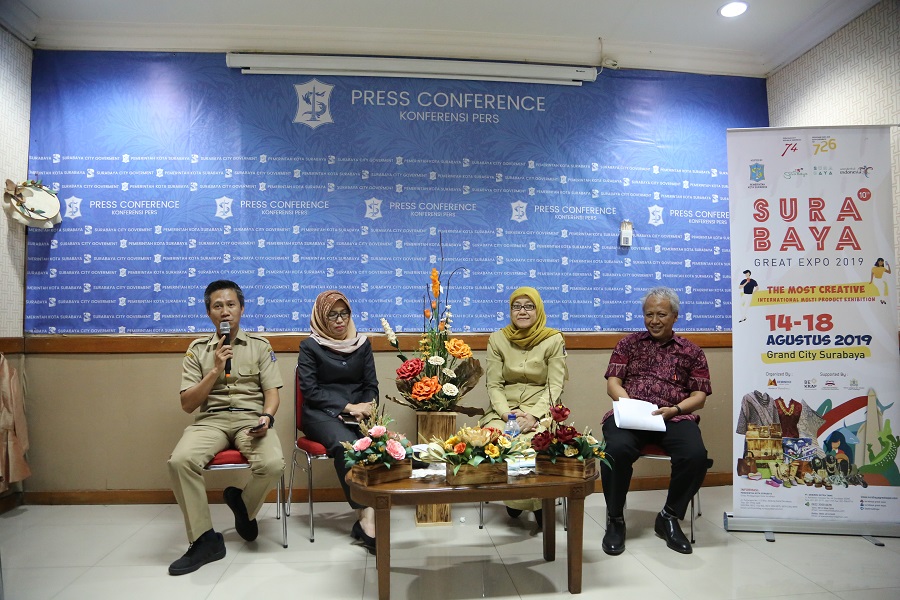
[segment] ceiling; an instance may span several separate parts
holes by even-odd
[[[880,0],[747,0],[750,9],[740,17],[727,20],[716,13],[725,0],[452,0],[251,0],[0,0],[0,24],[37,49],[222,51],[412,56],[581,65],[633,68],[764,77],[801,55],[874,5]]]

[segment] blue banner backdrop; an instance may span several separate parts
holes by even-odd
[[[768,126],[765,80],[647,71],[603,71],[597,82],[580,87],[364,77],[250,76],[226,67],[222,54],[180,54],[36,51],[35,55],[29,175],[58,191],[65,218],[54,230],[29,229],[25,328],[28,333],[176,333],[208,330],[201,293],[209,280],[235,279],[246,292],[246,328],[262,331],[306,331],[312,301],[322,289],[340,288],[352,301],[359,330],[378,330],[383,316],[399,331],[420,331],[422,301],[431,267],[442,269],[445,284],[451,272],[450,297],[456,331],[493,331],[508,321],[507,297],[516,286],[530,285],[542,291],[551,325],[566,331],[640,330],[639,294],[653,285],[669,285],[683,294],[682,329],[698,331],[730,330],[729,210],[725,129]],[[634,246],[617,245],[622,220],[634,222]]]

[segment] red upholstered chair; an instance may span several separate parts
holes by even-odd
[[[312,460],[330,460],[326,449],[323,445],[308,438],[302,434],[302,409],[303,397],[300,385],[299,372],[295,368],[295,400],[294,404],[296,433],[295,446],[292,456],[290,476],[286,509],[286,514],[290,515],[290,510],[293,487],[295,467],[300,466],[301,469],[306,470],[308,477],[307,486],[309,510],[309,535],[310,543],[314,542],[314,521]],[[297,456],[300,451],[305,457],[305,466],[299,462]]]
[[[216,471],[246,469],[250,468],[247,458],[236,449],[230,448],[218,452],[208,464],[203,469],[207,471]],[[277,495],[276,514],[276,519],[282,520],[282,539],[283,547],[287,549],[287,520],[281,518],[283,503],[286,497],[285,492],[285,480],[283,472],[280,477],[280,481],[276,488]]]
[[[640,458],[646,458],[656,460],[666,460],[671,462],[671,457],[662,447],[655,444],[647,444],[641,448],[641,454]],[[694,527],[694,516],[701,516],[700,497],[699,489],[697,493],[691,500],[690,513],[691,520],[690,527],[690,542],[695,544]],[[710,467],[713,464],[710,458],[708,461]],[[696,501],[696,514],[695,511],[695,499]]]

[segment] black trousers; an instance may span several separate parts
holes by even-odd
[[[603,424],[603,433],[606,444],[606,452],[613,459],[611,469],[601,463],[601,476],[608,515],[615,517],[622,515],[633,472],[633,464],[640,456],[642,447],[647,444],[658,444],[671,456],[671,476],[665,508],[668,513],[684,520],[690,501],[701,486],[708,468],[708,456],[697,423],[689,420],[666,423],[667,432],[658,432],[624,429],[617,427],[612,416]]]
[[[325,446],[329,456],[333,458],[335,471],[346,498],[351,507],[355,509],[365,508],[365,506],[353,501],[350,495],[350,490],[345,478],[350,469],[345,464],[345,450],[340,441],[353,442],[362,437],[358,427],[346,425],[337,419],[308,423],[304,422],[303,432],[311,439]]]

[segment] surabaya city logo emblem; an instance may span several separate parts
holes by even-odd
[[[751,181],[757,182],[765,180],[764,171],[764,165],[760,163],[752,163],[750,166],[750,177]]]
[[[381,206],[382,200],[373,197],[365,201],[366,210],[365,217],[366,218],[373,220],[379,219],[383,216],[381,212]]]
[[[216,207],[215,217],[226,219],[232,217],[233,215],[231,208],[232,207],[233,199],[225,196],[215,199]]]
[[[649,207],[648,206],[649,216],[648,224],[658,226],[663,224],[663,207],[657,205],[653,205]]]
[[[333,119],[330,110],[330,97],[334,86],[313,79],[303,84],[295,84],[295,88],[298,98],[298,108],[293,122],[306,125],[313,129],[323,125],[333,123]]]
[[[83,216],[82,215],[80,208],[82,200],[83,199],[73,196],[64,200],[66,209],[65,217],[73,219]]]
[[[527,208],[528,204],[521,201],[511,202],[511,207],[512,211],[511,220],[518,222],[523,222],[528,219],[527,214]]]

